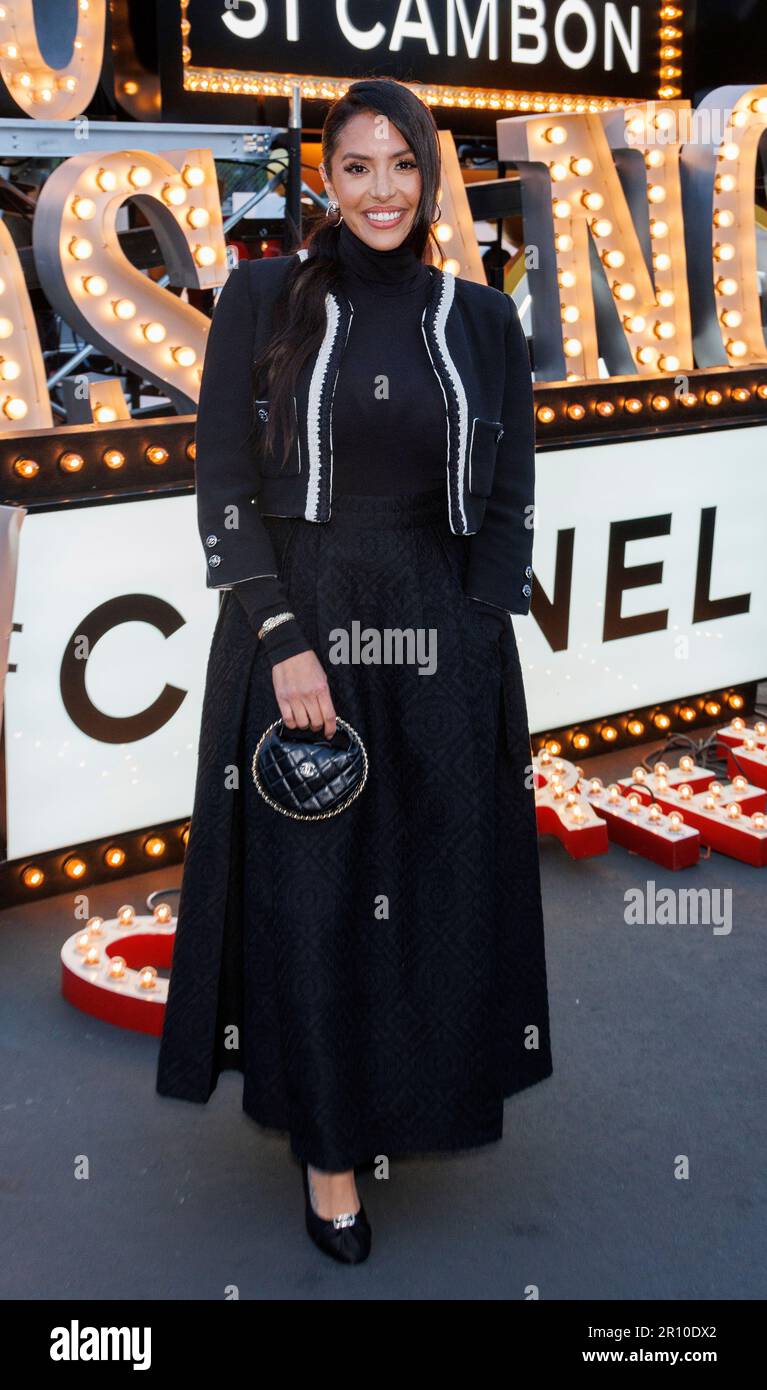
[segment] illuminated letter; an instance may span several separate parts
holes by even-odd
[[[33,227],[33,246],[39,278],[51,303],[67,322],[116,360],[147,377],[167,393],[180,411],[196,405],[209,322],[207,316],[159,286],[129,263],[120,247],[116,230],[117,213],[126,199],[135,196],[159,240],[171,283],[177,286],[191,284],[206,288],[221,284],[226,279],[226,255],[214,162],[209,150],[168,151],[163,157],[143,150],[81,155],[65,161],[51,175],[40,192]]]
[[[20,429],[52,429],[53,419],[35,321],[17,251],[4,221],[0,220],[0,433],[16,432]]]
[[[0,10],[0,75],[12,100],[26,115],[43,120],[69,120],[80,114],[90,102],[99,81],[104,50],[105,18],[105,0],[77,0],[76,28],[71,57],[63,68],[51,68],[42,56],[36,35],[33,0],[3,0]]]

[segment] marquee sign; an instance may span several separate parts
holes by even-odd
[[[506,99],[531,93],[565,93],[620,98],[679,95],[685,19],[683,5],[661,4],[653,0],[495,0],[327,0],[178,0],[184,88],[188,91],[228,94],[276,94],[283,75],[299,75],[306,96],[326,96],[340,79],[352,80],[364,74],[387,75],[416,85],[431,104],[503,109]]]

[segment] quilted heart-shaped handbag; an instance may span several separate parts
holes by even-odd
[[[337,814],[348,806],[361,792],[367,779],[368,761],[366,749],[359,735],[346,721],[336,715],[337,731],[330,740],[326,739],[321,730],[283,728],[283,719],[276,720],[262,733],[252,758],[252,775],[257,789],[265,801],[276,810],[293,818],[304,820],[321,820]]]

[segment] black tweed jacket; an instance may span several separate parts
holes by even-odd
[[[286,467],[280,468],[278,454],[269,455],[259,434],[268,418],[269,401],[252,399],[250,365],[272,333],[272,308],[292,259],[291,255],[242,263],[228,278],[214,315],[205,358],[196,435],[196,469],[198,524],[206,558],[208,588],[225,589],[251,578],[277,575],[277,562],[261,515],[296,516],[322,524],[330,518],[333,498],[332,413],[335,385],[354,310],[342,290],[327,294],[324,340],[300,374],[294,399],[297,432]],[[425,343],[444,394],[446,415],[446,483],[449,523],[453,532],[471,538],[465,586],[468,595],[514,614],[528,614],[531,599],[535,454],[533,388],[527,343],[512,298],[501,292],[431,267],[433,283],[422,322]],[[241,314],[230,312],[246,296],[251,309],[244,341]]]

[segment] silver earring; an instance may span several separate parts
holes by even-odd
[[[329,202],[326,212],[326,217],[340,213],[340,205],[336,202]],[[343,215],[339,215],[336,221],[331,225],[338,226],[344,220]]]

